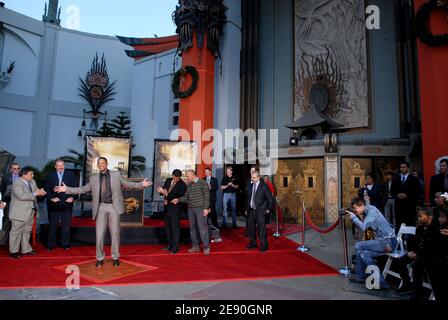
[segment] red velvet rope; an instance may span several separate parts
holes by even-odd
[[[285,228],[283,220],[282,208],[278,205],[277,206],[277,213],[278,217],[279,225],[281,225],[282,229],[286,229]]]
[[[313,222],[311,218],[308,213],[309,212],[305,212],[305,216],[307,224],[309,224],[314,230],[318,232],[318,233],[327,234],[334,230],[338,225],[340,221],[340,218],[331,226],[328,228],[323,230],[317,227]]]

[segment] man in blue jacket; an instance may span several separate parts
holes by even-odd
[[[366,268],[371,265],[376,265],[375,258],[390,252],[392,252],[397,245],[397,241],[394,229],[392,227],[377,208],[367,204],[362,198],[354,198],[351,204],[353,212],[350,213],[350,217],[353,223],[359,227],[364,232],[369,228],[373,229],[374,240],[360,241],[355,244],[356,264],[356,275],[353,280],[356,282],[364,283],[366,278]],[[389,287],[380,272],[380,289],[388,289]]]

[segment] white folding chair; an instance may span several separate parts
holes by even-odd
[[[388,258],[382,274],[385,280],[388,274],[401,280],[402,280],[400,276],[397,272],[390,270],[393,260],[403,257],[407,254],[407,250],[403,241],[403,235],[409,234],[410,235],[415,235],[416,231],[416,227],[407,226],[403,223],[400,227],[397,237],[398,244],[394,251],[390,253],[387,253]]]

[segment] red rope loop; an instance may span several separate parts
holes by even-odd
[[[327,234],[334,230],[338,225],[340,221],[340,218],[331,226],[328,228],[323,230],[316,226],[313,222],[307,211],[306,210],[305,215],[306,221],[313,229],[319,233],[326,234]]]

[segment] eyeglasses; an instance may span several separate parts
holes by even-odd
[[[20,168],[12,168],[12,170],[20,170]]]

